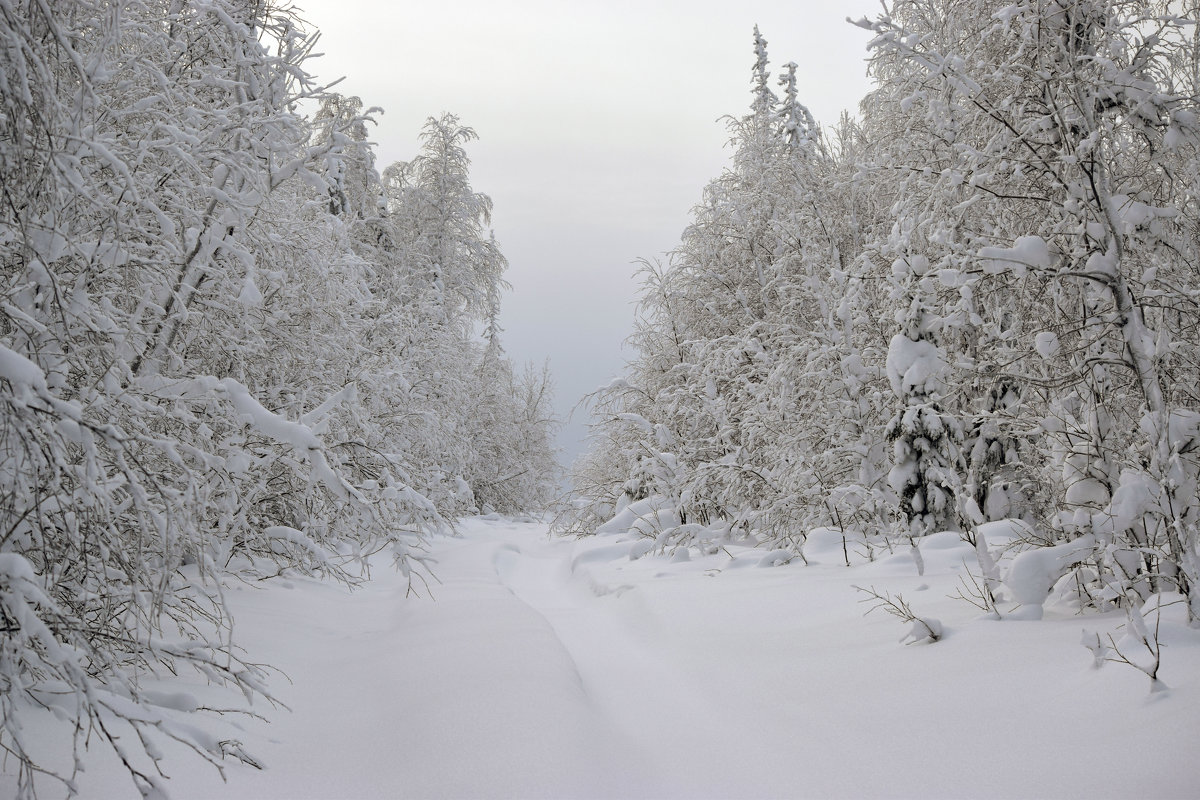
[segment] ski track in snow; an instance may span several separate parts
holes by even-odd
[[[1049,611],[1043,622],[989,621],[964,602],[949,599],[970,548],[942,534],[922,542],[927,574],[918,577],[906,551],[849,570],[841,565],[841,542],[811,542],[810,563],[758,569],[763,551],[742,548],[683,562],[656,555],[630,560],[634,537],[620,534],[575,541],[549,539],[543,526],[476,517],[461,522],[461,536],[434,540],[432,592],[408,598],[400,575],[377,566],[372,581],[354,592],[307,578],[230,590],[238,638],[256,657],[285,671],[271,686],[290,710],[260,708],[272,724],[247,718],[207,723],[238,739],[268,767],[261,771],[230,763],[224,785],[214,770],[168,746],[165,764],[175,798],[455,798],[1194,797],[1200,771],[1192,749],[1200,731],[1200,643],[1195,631],[1169,630],[1163,672],[1169,693],[1149,697],[1145,677],[1126,666],[1091,669],[1091,654],[1079,644],[1080,628],[1117,625],[1117,617],[1083,619]],[[949,636],[935,646],[898,645],[906,626],[880,613],[867,616],[852,583],[903,592],[916,611],[943,620]],[[113,759],[90,755],[81,797],[137,796]],[[35,736],[62,736],[62,728],[33,726]],[[12,778],[0,767],[0,797]]]

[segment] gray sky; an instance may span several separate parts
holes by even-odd
[[[655,257],[674,247],[705,184],[720,173],[729,155],[723,115],[742,116],[748,109],[755,23],[768,41],[773,76],[789,61],[797,62],[801,98],[820,123],[832,125],[844,109],[854,112],[868,85],[864,71],[868,33],[844,21],[877,13],[879,5],[869,0],[724,0],[447,0],[403,3],[372,0],[296,0],[305,18],[323,32],[312,71],[325,82],[345,75],[337,90],[384,109],[374,132],[379,167],[415,156],[424,119],[449,110],[481,136],[470,148],[473,187],[494,200],[493,228],[510,265],[501,321],[505,348],[516,363],[551,361],[560,413],[564,417],[583,395],[604,384],[621,371],[636,298],[635,259]],[[565,463],[581,452],[586,416],[581,411],[562,433]]]

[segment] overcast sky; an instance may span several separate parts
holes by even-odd
[[[564,417],[583,396],[621,372],[636,299],[635,259],[655,257],[674,247],[705,184],[720,173],[729,155],[723,115],[741,116],[748,110],[754,24],[768,41],[773,76],[789,61],[797,62],[801,97],[821,124],[834,124],[843,109],[853,112],[867,90],[865,46],[870,34],[844,21],[878,12],[879,4],[865,0],[725,0],[446,0],[419,2],[376,0],[296,0],[306,19],[323,33],[312,70],[323,81],[346,77],[336,90],[385,109],[374,132],[379,167],[415,156],[424,119],[449,110],[481,137],[469,147],[473,186],[494,200],[493,228],[510,265],[506,278],[514,285],[502,308],[503,344],[514,362],[551,360],[559,411]],[[578,412],[561,437],[567,464],[580,452],[586,415]]]

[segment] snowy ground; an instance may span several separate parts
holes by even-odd
[[[1200,637],[1180,626],[1164,626],[1166,692],[1150,695],[1145,675],[1113,663],[1098,670],[1080,640],[1084,626],[1113,629],[1122,618],[1083,619],[1049,607],[1044,621],[993,621],[952,595],[969,550],[952,536],[934,536],[923,543],[926,574],[919,578],[907,552],[847,570],[838,540],[815,539],[807,550],[811,565],[762,566],[763,551],[736,548],[684,562],[653,554],[630,560],[631,539],[621,534],[578,541],[550,540],[542,526],[479,518],[461,523],[461,538],[436,540],[432,549],[439,581],[430,597],[406,598],[400,576],[380,569],[371,583],[355,591],[307,580],[233,590],[238,636],[260,658],[286,671],[272,685],[291,710],[261,709],[273,722],[243,720],[237,735],[267,769],[230,765],[224,785],[213,769],[189,760],[165,762],[174,798],[606,798],[1051,797],[1055,798],[1196,797],[1200,789]],[[903,594],[917,613],[941,619],[947,636],[932,646],[901,646],[906,625],[880,612],[866,617],[855,584]],[[110,760],[92,758],[80,780],[83,797],[134,797],[133,787]],[[12,794],[12,777],[0,766],[0,798]]]

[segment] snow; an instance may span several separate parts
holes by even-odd
[[[46,392],[47,388],[45,376],[41,368],[27,358],[0,344],[0,378],[8,382],[14,391],[20,386],[23,392],[30,388],[36,392]]]
[[[1171,409],[1169,417],[1168,441],[1172,449],[1182,453],[1194,448],[1196,442],[1200,437],[1200,413],[1185,409]],[[1148,413],[1143,416],[1139,424],[1140,430],[1149,438],[1158,438],[1158,428],[1154,415]]]
[[[1091,516],[1093,530],[1100,534],[1109,536],[1128,529],[1143,515],[1149,512],[1161,509],[1161,486],[1148,474],[1140,470],[1126,469],[1121,472],[1119,486],[1113,494],[1111,502],[1101,511]]]
[[[313,477],[320,481],[336,495],[345,499],[357,493],[343,481],[329,465],[324,455],[323,445],[316,435],[307,425],[291,421],[264,408],[251,394],[246,386],[231,378],[222,378],[218,384],[245,422],[261,433],[281,443],[289,444],[299,456],[306,458],[310,461]]]
[[[1017,554],[1003,580],[1009,589],[1013,600],[1021,605],[1037,609],[1033,616],[1040,617],[1040,610],[1053,586],[1069,567],[1078,563],[1088,556],[1096,545],[1095,535],[1089,534],[1075,540],[1050,547],[1035,548]]]
[[[1057,355],[1060,349],[1060,343],[1057,336],[1054,332],[1044,331],[1038,333],[1035,337],[1035,350],[1043,359],[1052,359]]]
[[[626,531],[635,528],[640,531],[655,532],[662,527],[661,520],[668,521],[668,526],[680,524],[669,503],[666,499],[656,495],[631,503],[619,511],[613,519],[598,528],[596,534],[601,535]]]
[[[248,273],[237,301],[242,304],[247,306],[256,307],[261,306],[263,302],[263,296],[257,286],[252,273]]]
[[[1132,234],[1139,228],[1147,226],[1158,218],[1172,219],[1178,216],[1178,210],[1173,207],[1154,207],[1122,194],[1112,195],[1111,201],[1117,217],[1122,224],[1122,232],[1126,234]]]
[[[987,247],[980,249],[980,255],[984,271],[990,274],[997,274],[1011,269],[1019,277],[1023,277],[1027,268],[1046,269],[1052,265],[1051,253],[1045,240],[1038,236],[1023,236],[1016,239],[1011,248]]]
[[[926,340],[915,341],[902,334],[897,334],[891,339],[886,362],[887,376],[894,393],[900,396],[906,396],[912,393],[915,388],[921,390],[927,395],[938,391],[946,366],[939,349],[933,342]]]
[[[201,723],[233,748],[235,740],[266,767],[262,771],[228,759],[227,782],[169,742],[161,746],[174,798],[498,798],[1031,797],[1193,797],[1200,767],[1192,752],[1200,727],[1200,639],[1176,620],[1182,609],[1172,596],[1153,601],[1172,622],[1160,677],[1169,690],[1150,696],[1146,675],[1122,664],[1093,669],[1095,658],[1079,641],[1084,624],[1118,635],[1123,613],[1081,618],[1048,602],[1041,623],[981,620],[979,610],[951,597],[974,551],[950,532],[923,541],[926,574],[917,577],[910,553],[898,551],[846,569],[837,532],[809,536],[809,567],[798,560],[753,570],[774,554],[735,545],[682,561],[656,552],[628,559],[638,534],[615,532],[582,540],[549,539],[544,526],[491,517],[462,520],[459,537],[436,538],[429,547],[438,579],[429,595],[405,598],[406,580],[381,565],[358,591],[309,579],[227,587],[239,639],[284,673],[272,682],[277,697],[290,708],[255,707],[272,722],[234,715]],[[938,623],[942,640],[916,648],[896,641],[914,626],[865,610],[855,584],[903,595],[920,617]],[[135,791],[112,758],[90,752],[79,780],[83,797],[135,797]],[[154,695],[168,709],[216,704],[214,688],[174,681]],[[52,737],[65,730],[47,713],[24,719],[26,737]],[[1020,567],[1037,592],[1054,571]],[[0,796],[11,794],[13,775],[0,763]],[[1047,549],[1034,560],[1068,561],[1070,555]],[[988,529],[997,543],[1006,531]]]
[[[1115,250],[1111,249],[1104,252],[1094,252],[1088,258],[1085,264],[1085,272],[1092,273],[1101,276],[1114,277],[1118,275],[1119,259]]]

